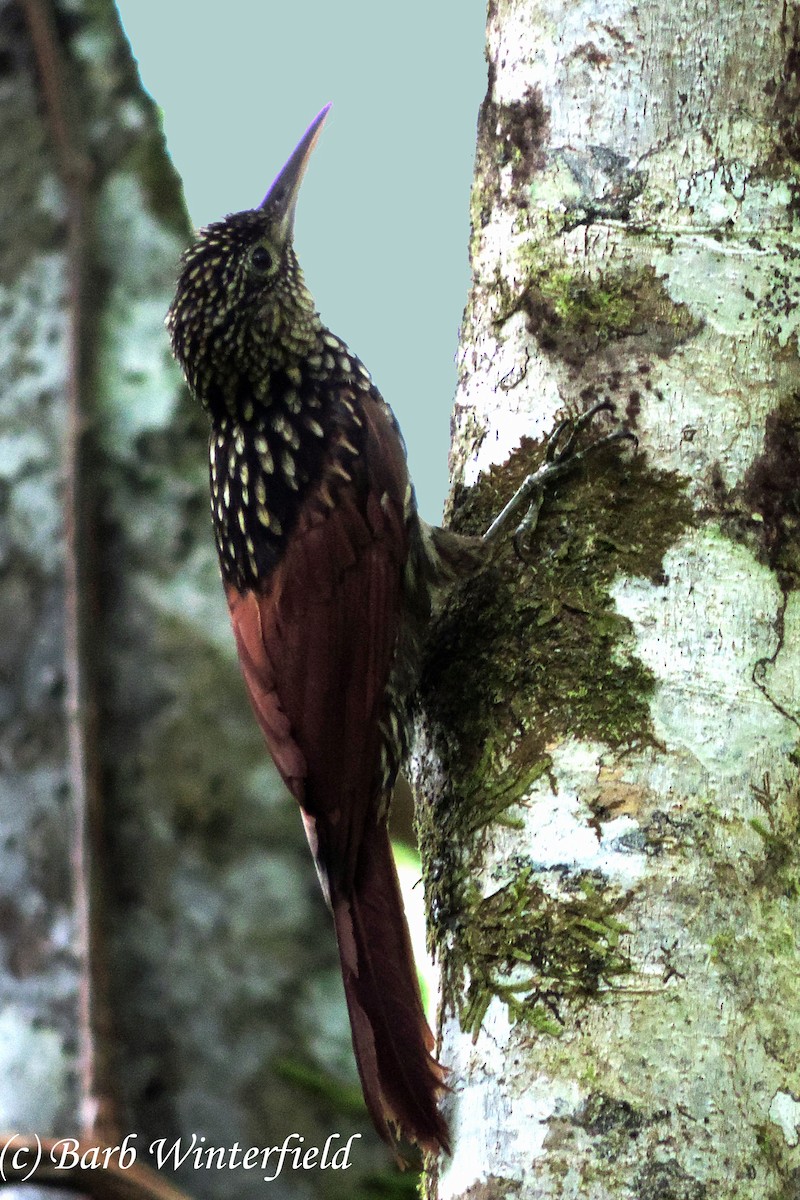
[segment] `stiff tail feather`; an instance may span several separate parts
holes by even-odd
[[[332,895],[332,904],[356,1059],[367,1106],[377,1130],[392,1148],[396,1140],[391,1125],[426,1151],[449,1153],[448,1129],[436,1102],[447,1089],[444,1070],[431,1054],[435,1042],[425,1019],[397,874],[385,825],[376,821],[366,830],[350,895]]]

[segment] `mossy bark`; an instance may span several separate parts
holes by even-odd
[[[442,965],[442,1052],[454,1089],[445,1102],[456,1147],[427,1176],[430,1197],[669,1197],[775,1200],[795,1194],[800,1173],[800,907],[796,888],[800,694],[797,455],[800,417],[797,101],[800,13],[797,3],[639,3],[554,5],[536,0],[491,0],[488,18],[489,89],[479,117],[471,251],[474,283],[464,320],[452,457],[451,518],[459,529],[483,528],[535,461],[554,422],[607,399],[640,440],[634,455],[602,451],[547,498],[530,562],[516,560],[510,547],[481,577],[454,594],[432,633],[422,684],[424,715],[416,762],[431,938]]]

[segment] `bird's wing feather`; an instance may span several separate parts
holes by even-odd
[[[352,485],[341,486],[332,509],[312,492],[304,505],[282,557],[261,593],[241,593],[229,584],[226,591],[241,664],[253,707],[280,773],[306,813],[314,821],[322,867],[339,873],[338,884],[349,887],[368,812],[374,804],[382,735],[379,726],[401,615],[403,569],[407,553],[407,532],[403,516],[408,477],[402,445],[384,407],[377,401],[364,406],[365,427],[361,460],[356,460]]]
[[[408,531],[405,517],[408,483],[402,442],[384,406],[377,401],[365,407],[361,458],[350,485],[339,488],[334,507],[325,504],[321,493],[306,501],[281,559],[261,593],[240,593],[228,585],[227,594],[244,676],[258,718],[280,772],[302,807],[306,832],[334,919],[356,1058],[367,1106],[380,1135],[393,1146],[393,1124],[427,1150],[448,1149],[448,1129],[437,1104],[444,1089],[444,1071],[431,1055],[433,1042],[424,1014],[383,810],[379,769],[386,692],[402,618],[404,572],[408,555]]]

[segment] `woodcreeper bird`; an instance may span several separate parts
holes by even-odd
[[[355,1054],[367,1107],[379,1134],[393,1147],[395,1130],[430,1151],[448,1150],[448,1129],[437,1104],[446,1087],[444,1070],[432,1056],[433,1039],[425,1018],[387,828],[388,803],[408,745],[420,642],[435,587],[478,566],[499,536],[528,504],[518,539],[534,525],[544,486],[587,453],[573,453],[575,435],[602,405],[556,429],[543,466],[531,474],[482,539],[465,537],[425,524],[418,515],[398,424],[363,365],[321,321],[293,250],[293,226],[299,187],[330,105],[311,124],[258,208],[233,214],[205,228],[184,256],[177,291],[167,319],[172,345],[190,388],[210,416],[210,476],[213,523],[224,586],[246,688],[277,768],[298,803],[324,894],[333,915]]]

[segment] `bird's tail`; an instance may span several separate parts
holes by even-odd
[[[379,1134],[394,1148],[395,1138],[390,1122],[403,1136],[430,1152],[449,1151],[448,1129],[436,1102],[445,1091],[444,1070],[430,1053],[435,1042],[425,1018],[395,865],[385,824],[374,821],[365,832],[352,890],[349,895],[332,895],[332,905],[356,1059],[367,1106]]]

